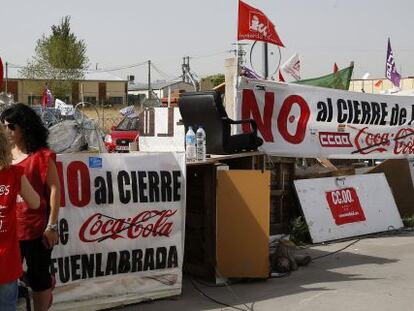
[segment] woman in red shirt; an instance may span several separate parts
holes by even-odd
[[[23,197],[29,208],[35,209],[39,207],[40,203],[39,195],[33,189],[27,179],[23,174],[23,169],[11,164],[12,160],[11,149],[4,130],[0,125],[0,307],[2,311],[15,311],[17,299],[17,279],[22,275],[22,262],[21,264],[19,245],[16,229],[16,200],[19,193]]]
[[[56,154],[48,148],[47,140],[48,136],[48,131],[44,126],[39,116],[29,106],[19,103],[9,107],[2,112],[0,118],[5,126],[12,146],[13,164],[22,168],[29,181],[40,197],[40,208],[36,211],[29,209],[25,201],[17,200],[17,230],[22,258],[26,261],[28,282],[33,292],[33,303],[35,311],[46,311],[50,306],[52,298],[51,290],[52,286],[52,278],[50,272],[52,247],[58,242],[57,225],[60,202],[60,188],[56,165]]]

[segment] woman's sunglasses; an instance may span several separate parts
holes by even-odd
[[[3,124],[3,127],[6,128],[6,127],[10,130],[14,131],[16,129],[16,125],[12,123],[7,123],[9,124]]]

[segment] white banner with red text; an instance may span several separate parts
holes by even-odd
[[[237,96],[236,113],[237,119],[247,119],[252,118],[256,121],[258,128],[258,135],[263,138],[264,143],[260,149],[267,153],[276,155],[298,157],[357,158],[366,159],[379,158],[384,159],[410,157],[414,157],[414,97],[408,96],[378,95],[292,84],[241,78]],[[250,132],[250,124],[245,124],[238,130],[244,132]]]
[[[185,151],[184,140],[185,132],[184,125],[181,121],[181,116],[178,107],[156,107],[154,108],[147,108],[140,113],[140,120],[142,123],[142,129],[140,129],[139,142],[139,150],[145,152],[162,152],[179,151],[177,152]]]
[[[133,153],[131,154],[64,154],[58,155],[57,163],[61,184],[62,201],[59,216],[59,243],[54,249],[52,255],[52,270],[56,275],[57,286],[54,292],[54,308],[58,310],[68,310],[75,309],[96,310],[105,307],[180,294],[182,285],[182,272],[184,241],[185,201],[185,153]]]

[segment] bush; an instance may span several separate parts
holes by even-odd
[[[298,216],[300,217],[295,218],[291,221],[290,240],[294,242],[297,245],[306,244],[311,242],[311,240],[308,227],[306,223],[306,222],[302,216]]]
[[[405,227],[413,228],[414,226],[414,216],[410,216],[412,217],[406,217],[402,219],[403,223]]]

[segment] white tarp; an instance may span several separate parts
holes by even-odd
[[[295,180],[294,184],[309,230],[313,242],[316,243],[383,231],[398,229],[404,226],[403,225],[390,188],[384,174],[374,174],[347,176],[312,179]]]
[[[368,159],[377,158],[398,158],[414,156],[414,96],[401,96],[379,95],[352,92],[340,90],[241,78],[237,98],[236,113],[237,119],[245,119],[252,118],[256,120],[259,134],[264,140],[262,150],[268,153],[285,156],[344,158],[364,158]],[[245,124],[243,131],[249,131],[249,125]]]
[[[53,249],[52,268],[56,275],[57,287],[54,291],[54,310],[96,310],[104,307],[179,294],[181,293],[185,210],[185,153],[164,153],[142,154],[59,154],[57,164],[61,179],[63,193],[59,219],[60,243]]]
[[[90,152],[97,151],[101,153],[106,153],[107,150],[102,139],[101,131],[95,121],[91,119],[85,118],[80,121],[74,120],[64,120],[57,123],[49,128],[49,135],[48,142],[51,149],[58,153],[69,153],[78,152],[84,150],[89,150]]]
[[[142,130],[140,131],[139,142],[139,150],[148,152],[185,151],[184,142],[185,131],[184,126],[180,121],[181,116],[178,108],[156,107],[158,108],[150,108],[143,111],[140,115],[140,121],[142,125]]]
[[[61,100],[57,99],[55,99],[55,108],[59,110],[60,111],[62,116],[70,116],[74,115],[75,111],[75,109],[73,105],[67,104]]]

